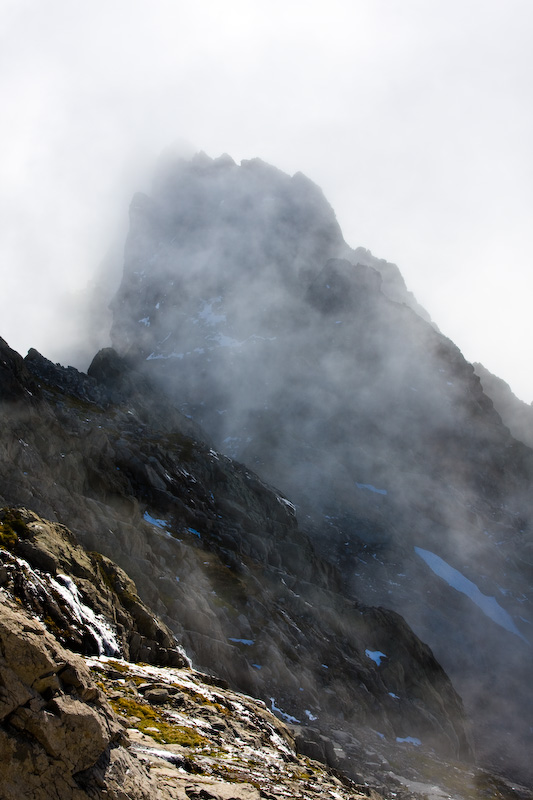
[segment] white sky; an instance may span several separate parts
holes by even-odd
[[[97,273],[113,245],[123,246],[130,195],[137,189],[149,190],[149,172],[160,152],[181,140],[215,157],[226,151],[236,160],[258,156],[291,174],[300,170],[320,185],[335,210],[347,241],[398,264],[408,285],[445,334],[455,341],[470,361],[478,360],[507,381],[522,400],[533,401],[531,288],[533,179],[533,2],[523,0],[187,0],[0,0],[0,260],[2,297],[0,335],[24,355],[31,345],[56,361],[76,347],[78,324],[75,296]]]

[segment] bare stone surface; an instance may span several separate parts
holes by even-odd
[[[147,772],[122,745],[123,729],[116,716],[95,684],[89,670],[80,656],[66,650],[46,631],[41,623],[12,601],[0,589],[0,676],[1,698],[0,737],[1,793],[2,800],[51,800],[84,800],[88,797],[145,800],[158,795]],[[128,778],[129,788],[124,792],[123,779],[129,773],[136,776],[135,782]],[[86,772],[85,787],[78,782],[77,777],[82,770]],[[61,674],[71,679],[63,684]],[[76,675],[76,689],[73,685],[72,675]],[[52,675],[56,681],[47,680]]]

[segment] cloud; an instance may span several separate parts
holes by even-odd
[[[347,241],[398,263],[410,287],[446,333],[456,340],[471,360],[480,360],[507,380],[526,399],[533,397],[533,386],[523,380],[532,340],[527,306],[531,244],[531,115],[528,82],[533,57],[528,39],[533,10],[527,2],[400,2],[392,0],[273,3],[163,2],[97,2],[74,6],[62,0],[42,2],[5,2],[1,56],[3,125],[0,202],[4,288],[11,298],[1,334],[22,351],[33,345],[45,350],[61,336],[62,319],[68,311],[53,306],[60,294],[78,292],[94,275],[110,246],[125,237],[129,199],[135,190],[149,187],[151,169],[160,152],[184,138],[213,156],[228,151],[236,160],[258,156],[291,173],[301,170],[321,186],[336,211]],[[20,325],[20,306],[26,308],[24,325]]]

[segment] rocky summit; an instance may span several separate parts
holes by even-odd
[[[491,397],[457,347],[436,329],[405,287],[397,267],[345,243],[333,212],[318,187],[299,173],[291,177],[256,159],[237,165],[228,157],[212,160],[201,154],[191,161],[160,165],[151,195],[133,198],[122,283],[113,302],[113,346],[206,430],[218,450],[244,463],[294,502],[299,522],[317,551],[341,578],[343,596],[396,610],[432,649],[465,700],[479,755],[491,762],[527,764],[531,744],[531,651],[532,505],[533,453],[499,401]]]
[[[290,177],[258,160],[241,163],[199,155],[192,160],[160,163],[151,195],[134,196],[122,283],[113,302],[112,345],[96,354],[86,374],[51,362],[33,349],[23,358],[0,339],[0,573],[2,611],[1,676],[5,706],[0,730],[5,771],[0,796],[162,798],[422,796],[464,798],[530,796],[519,784],[532,785],[531,622],[533,454],[523,426],[512,426],[509,400],[438,331],[405,286],[397,267],[345,243],[331,208],[316,185],[300,174]]]

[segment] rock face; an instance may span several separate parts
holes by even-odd
[[[25,575],[45,572],[55,576],[55,592],[75,594],[98,615],[106,616],[125,656],[165,664],[177,657],[166,628],[154,624],[123,574],[105,558],[112,557],[135,578],[140,596],[155,609],[198,667],[215,672],[235,687],[261,698],[303,726],[310,723],[332,739],[341,734],[357,741],[368,726],[378,730],[393,749],[396,739],[415,739],[452,757],[469,757],[471,753],[461,701],[432,653],[392,611],[364,606],[347,596],[340,571],[317,553],[309,537],[299,529],[292,504],[246,469],[190,435],[197,429],[113,354],[101,353],[91,370],[93,377],[56,367],[33,352],[22,365],[5,345],[1,357],[20,365],[20,401],[3,403],[0,419],[0,482],[4,502],[24,503],[42,516],[68,523],[85,546],[105,555],[79,554],[67,533],[27,512],[5,512],[4,582],[37,612],[41,606],[56,625],[63,640],[84,653],[90,640],[68,617],[65,602],[57,609],[28,587]],[[100,600],[95,605],[91,586],[99,586]],[[14,577],[16,558],[26,561]],[[115,381],[118,363],[125,380]],[[113,372],[110,388],[104,383]]]
[[[0,624],[0,730],[1,792],[2,800],[18,800],[25,796],[33,800],[101,798],[146,800],[154,796],[155,786],[146,769],[121,746],[124,741],[123,727],[95,684],[83,659],[66,650],[33,618],[23,609],[10,601],[2,590]]]
[[[0,513],[0,541],[3,547],[1,585],[12,594],[13,598],[44,621],[61,643],[73,651],[87,655],[101,654],[118,656],[131,660],[164,665],[183,666],[187,661],[168,628],[156,619],[138,597],[135,584],[114,562],[98,553],[87,553],[64,526],[48,522],[27,509],[2,509]]]
[[[528,446],[533,448],[533,407],[522,401],[515,396],[506,382],[491,373],[480,362],[473,365],[476,373],[480,379],[484,390],[493,402],[496,409],[514,437]]]
[[[531,716],[531,580],[533,560],[530,486],[533,476],[533,453],[510,435],[475,373],[452,342],[437,332],[405,287],[397,268],[361,249],[353,250],[344,242],[333,213],[318,188],[300,174],[291,178],[257,160],[237,166],[231,160],[199,158],[166,166],[156,177],[152,195],[134,197],[122,284],[114,301],[113,341],[116,349],[180,405],[181,410],[205,428],[216,449],[246,464],[295,503],[301,528],[341,582],[343,596],[394,609],[428,642],[464,697],[474,723],[479,752],[490,762],[527,764],[531,733],[525,719]]]

